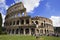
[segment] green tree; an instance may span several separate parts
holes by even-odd
[[[2,16],[0,12],[0,34],[2,34]]]

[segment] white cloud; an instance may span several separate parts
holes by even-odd
[[[43,0],[14,0],[16,4],[18,2],[23,2],[23,3],[27,10],[27,12],[31,12],[32,11],[37,7],[39,6],[39,2]]]
[[[51,9],[51,5],[47,2],[45,5],[45,6],[47,10]]]
[[[0,3],[4,2],[6,0],[0,0]]]
[[[60,27],[60,16],[51,16],[51,18],[50,18],[53,22],[53,26]]]
[[[3,18],[2,26],[4,26],[5,16],[6,15],[2,14],[2,20]]]
[[[0,0],[0,13],[2,14],[3,22],[4,24],[4,21],[5,15],[3,15],[7,12],[5,12],[8,8],[8,6],[6,4],[6,0]],[[2,24],[3,27],[5,25],[3,24]]]
[[[6,4],[6,0],[0,0],[0,10],[2,8],[7,10],[8,8],[8,6]]]

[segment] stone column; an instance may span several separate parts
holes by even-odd
[[[20,17],[22,17],[22,13],[20,13]]]
[[[20,34],[20,29],[19,27],[18,34]]]
[[[12,24],[13,26],[13,22],[12,20]]]
[[[31,17],[29,20],[29,24],[31,24]]]
[[[39,30],[39,35],[40,33],[40,28]]]
[[[31,28],[29,28],[29,35],[31,35]]]
[[[43,29],[43,34],[45,34],[45,29]]]
[[[26,24],[25,18],[24,20],[24,24]]]
[[[7,34],[9,34],[9,31],[7,29]]]
[[[16,22],[15,20],[15,24],[16,26]]]
[[[24,12],[24,16],[27,16],[26,11]]]
[[[21,21],[19,19],[19,25],[21,25]]]
[[[18,17],[18,14],[16,14],[15,17]]]
[[[12,30],[11,28],[10,34],[12,34]]]
[[[37,34],[37,31],[35,27],[35,34]]]
[[[16,29],[14,29],[14,34],[16,34]]]
[[[25,27],[24,29],[24,36],[25,34]]]

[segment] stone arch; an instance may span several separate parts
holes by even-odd
[[[20,28],[20,34],[23,34],[23,28]]]
[[[38,21],[35,21],[36,24],[38,24]]]
[[[31,28],[31,34],[35,34],[35,29],[33,28]]]
[[[26,19],[26,24],[29,24],[29,19]]]
[[[46,33],[46,28],[45,30],[45,35]]]
[[[29,29],[27,27],[25,30],[26,34],[29,34]]]
[[[14,34],[14,29],[12,29],[12,34]]]
[[[16,29],[16,34],[18,34],[19,29]]]
[[[24,20],[23,19],[20,20],[22,25],[23,23],[24,25]]]
[[[9,29],[9,35],[11,33],[11,29]]]
[[[13,21],[13,25],[15,25],[15,21]]]
[[[43,29],[41,29],[40,32],[41,33],[43,34]]]
[[[19,20],[17,20],[17,25],[19,25]]]

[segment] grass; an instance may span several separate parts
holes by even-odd
[[[35,40],[35,37],[31,36],[27,36],[21,35],[0,35],[0,40]]]
[[[29,36],[19,35],[0,35],[0,40],[60,40],[60,37],[56,37],[48,36],[42,36],[37,39],[33,36]]]
[[[43,40],[60,40],[60,37],[56,37],[50,36],[43,36],[38,39]]]

